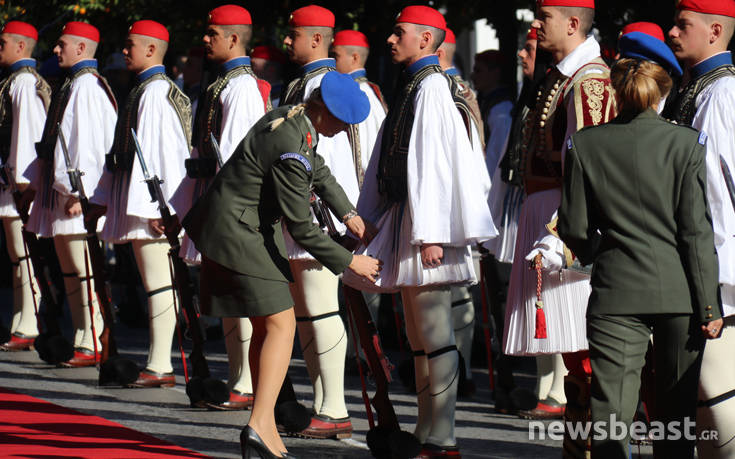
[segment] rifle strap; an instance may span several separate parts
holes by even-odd
[[[62,277],[76,277],[79,275],[75,272],[71,272],[73,273],[62,273]]]
[[[296,320],[298,322],[313,322],[339,315],[339,311],[335,311],[327,313],[309,317],[297,317]]]
[[[168,286],[162,287],[146,293],[149,298],[153,296],[173,289],[173,284]]]

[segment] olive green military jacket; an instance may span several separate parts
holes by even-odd
[[[570,138],[565,159],[565,171],[558,225],[559,235],[584,265],[594,262],[591,278],[592,291],[586,314],[638,314],[693,313],[702,323],[721,317],[718,301],[718,268],[710,213],[705,193],[706,187],[705,151],[706,136],[690,128],[674,125],[662,119],[651,109],[628,121],[619,116],[608,124],[582,129]]]
[[[314,223],[310,207],[310,192],[312,188],[337,216],[347,215],[354,208],[320,156],[314,152],[318,135],[302,109],[286,106],[270,111],[254,125],[216,176],[207,191],[194,205],[181,224],[202,255],[223,266],[242,274],[270,280],[292,281],[281,225],[283,220],[294,239],[333,273],[342,273],[352,260],[352,254],[330,238]]]

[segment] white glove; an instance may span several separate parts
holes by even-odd
[[[558,238],[550,234],[535,243],[533,249],[525,258],[527,261],[533,262],[537,254],[542,254],[542,268],[546,271],[558,271],[562,269],[564,265],[563,242]]]

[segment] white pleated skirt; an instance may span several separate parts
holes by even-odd
[[[421,259],[420,246],[411,244],[412,222],[409,211],[401,204],[395,204],[386,211],[377,223],[378,233],[367,247],[362,246],[354,253],[372,256],[379,259],[384,263],[376,284],[374,284],[358,276],[348,268],[343,275],[344,283],[360,290],[377,293],[395,293],[402,287],[409,287],[433,285],[471,285],[477,282],[470,246],[455,247],[443,245],[443,257],[441,266],[430,268],[424,268]]]
[[[34,204],[30,209],[27,227],[28,231],[35,233],[39,238],[50,238],[59,235],[69,235],[86,234],[83,217],[82,215],[71,217],[66,214],[65,208],[65,197],[52,188],[50,184],[45,184],[42,191],[37,193],[34,199]],[[101,217],[97,223],[97,231],[99,231],[104,227],[105,217]]]
[[[16,218],[20,217],[16,209],[13,197],[11,192],[9,188],[4,189],[0,187],[0,217]]]
[[[100,234],[100,239],[113,244],[125,243],[134,240],[147,240],[164,239],[165,235],[159,235],[153,232],[148,223],[148,219],[132,215],[127,214],[128,202],[128,195],[130,183],[130,172],[116,172],[113,179],[112,188],[106,214],[106,220],[103,228]],[[146,186],[142,183],[135,185],[140,186]]]
[[[547,325],[547,339],[534,339],[536,319],[536,300],[537,272],[525,258],[532,250],[535,242],[547,234],[545,226],[560,205],[561,189],[553,189],[532,194],[523,202],[518,223],[517,238],[508,294],[505,321],[504,352],[509,355],[533,355],[575,352],[588,349],[586,334],[586,312],[588,300],[591,290],[588,276],[567,270],[544,272],[542,278],[542,298]]]
[[[499,262],[506,263],[512,263],[514,259],[514,255],[518,228],[518,222],[525,193],[521,187],[511,186],[502,181],[497,193],[490,196],[489,203],[496,227],[499,233],[497,237],[489,240],[483,244],[496,258]]]

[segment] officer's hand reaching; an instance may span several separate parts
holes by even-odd
[[[376,282],[379,273],[382,269],[383,262],[377,259],[363,255],[353,255],[349,268],[358,275],[374,283]]]
[[[368,221],[363,220],[359,215],[350,218],[344,222],[350,232],[360,239],[367,246],[369,243],[377,233],[376,227]]]

